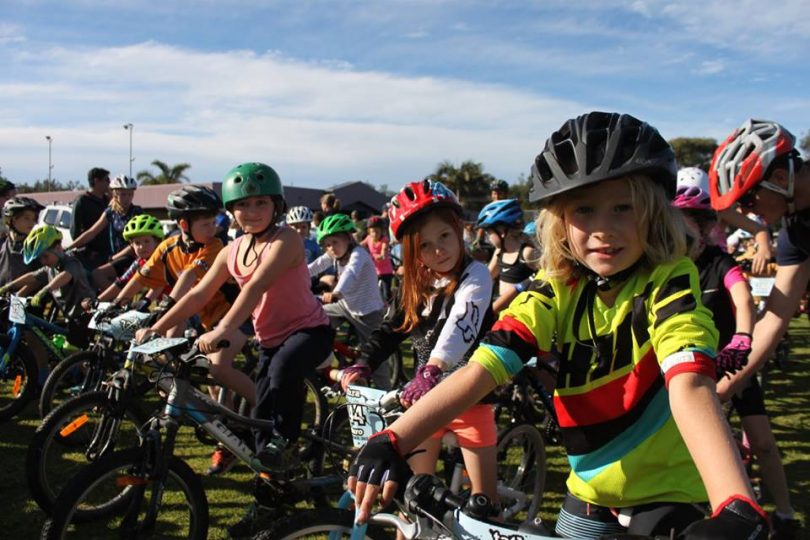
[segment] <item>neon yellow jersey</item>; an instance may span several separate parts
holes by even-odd
[[[675,423],[670,409],[667,385],[673,376],[689,371],[715,378],[714,359],[718,336],[709,311],[700,302],[699,277],[693,262],[684,257],[650,271],[640,270],[623,285],[613,306],[607,306],[594,294],[595,284],[586,279],[545,281],[541,270],[528,290],[517,297],[499,319],[469,361],[480,363],[501,385],[522,369],[530,358],[554,350],[561,361],[554,401],[571,468],[567,486],[572,495],[590,503],[611,507],[624,507],[653,502],[703,502],[708,499],[696,468]],[[595,339],[591,335],[588,310],[591,301]]]

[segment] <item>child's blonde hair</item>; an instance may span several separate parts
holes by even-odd
[[[672,207],[663,190],[645,175],[630,175],[622,178],[629,182],[632,204],[635,212],[639,234],[643,245],[642,265],[652,268],[686,254],[686,230],[682,215]],[[573,276],[578,277],[580,273],[577,269],[578,262],[569,245],[563,210],[571,192],[566,192],[551,199],[542,210],[537,220],[538,233],[543,249],[540,259],[540,264],[549,279],[564,279]]]

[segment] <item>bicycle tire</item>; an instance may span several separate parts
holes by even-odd
[[[36,361],[29,349],[21,341],[15,349],[14,353],[10,356],[4,372],[0,377],[0,421],[4,421],[12,418],[21,412],[29,402],[35,398],[36,388],[38,377],[38,369]],[[9,348],[10,340],[7,336],[0,336],[0,346],[5,350]]]
[[[545,487],[547,464],[545,445],[544,439],[540,431],[533,425],[524,423],[506,429],[498,437],[498,475],[499,495],[502,505],[506,506],[510,504],[508,496],[502,493],[504,487],[529,496],[529,504],[517,514],[522,522],[533,520],[538,513],[542,502]]]
[[[354,512],[333,508],[321,508],[314,510],[300,512],[272,523],[269,528],[255,536],[253,540],[285,540],[308,539],[323,539],[350,538],[354,521]],[[376,525],[369,525],[364,538],[368,540],[380,540],[393,538],[383,528]],[[342,533],[339,538],[335,533]]]
[[[50,513],[61,489],[78,470],[94,457],[86,454],[87,448],[99,424],[88,418],[80,426],[74,422],[89,413],[100,422],[106,420],[101,416],[111,412],[109,399],[106,392],[97,391],[83,394],[62,404],[51,412],[38,427],[30,441],[26,454],[25,469],[26,478],[31,496],[44,512]],[[141,428],[148,418],[134,402],[124,407],[122,412],[112,414],[119,420],[128,422],[124,425],[118,424],[114,434],[114,444],[110,444],[110,449],[123,445],[131,446],[138,443],[141,433]],[[64,427],[72,425],[76,430],[66,435],[60,434]],[[94,518],[92,513],[78,515],[80,521],[85,515],[89,519]],[[116,418],[107,418],[106,421],[114,421]],[[122,436],[122,427],[127,430]]]
[[[149,501],[149,494],[143,493],[156,484],[147,474],[138,472],[143,462],[143,448],[132,448],[110,454],[81,470],[66,486],[57,499],[50,518],[43,527],[41,538],[52,540],[69,538],[108,537],[116,536],[110,526],[115,524],[120,514],[137,508],[140,516],[143,503]],[[161,487],[162,495],[158,518],[163,517],[169,520],[165,529],[145,531],[124,525],[125,529],[121,530],[122,524],[118,522],[119,536],[166,538],[185,538],[195,540],[203,540],[207,538],[209,519],[207,499],[200,479],[185,462],[175,456],[170,456],[167,469],[167,480],[171,479],[172,483],[166,482]],[[101,518],[87,523],[75,528],[73,518],[78,507],[95,490],[105,490],[112,487],[111,492],[116,492],[122,479],[133,484],[127,494],[119,496],[126,504],[112,515],[107,514],[103,524]],[[174,514],[184,514],[187,509],[189,516],[188,533],[177,534],[178,524]],[[177,483],[177,491],[169,489]]]
[[[79,395],[64,389],[79,386],[76,391],[86,392],[100,390],[104,377],[109,371],[102,354],[92,351],[76,351],[58,363],[50,373],[41,392],[39,402],[39,409],[40,417],[44,418],[53,410],[66,400]],[[76,375],[76,370],[84,368],[88,370],[74,380],[70,379]],[[72,384],[77,382],[81,384]]]

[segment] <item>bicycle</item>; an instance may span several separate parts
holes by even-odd
[[[63,538],[74,533],[82,537],[98,534],[109,536],[113,528],[124,536],[150,535],[162,537],[206,538],[208,527],[208,503],[200,480],[184,461],[174,455],[176,435],[181,425],[197,426],[229,450],[263,479],[265,497],[271,498],[274,506],[283,508],[314,495],[316,489],[341,482],[337,476],[309,477],[302,464],[317,450],[317,442],[307,431],[318,426],[305,426],[300,443],[292,447],[291,463],[284,474],[267,471],[250,448],[222,422],[272,431],[273,421],[247,418],[229,410],[192,386],[189,380],[194,365],[201,359],[207,360],[184,338],[159,338],[133,348],[132,352],[151,358],[157,355],[165,356],[165,365],[174,367],[174,374],[162,369],[153,379],[159,390],[167,397],[162,413],[151,417],[138,447],[110,453],[84,468],[67,483],[55,502],[51,518],[43,527],[43,538]],[[71,525],[77,512],[95,510],[97,519],[76,530]]]
[[[37,340],[46,351],[48,364],[53,364],[65,359],[68,355],[63,349],[56,346],[45,332],[54,335],[68,335],[68,328],[50,322],[26,311],[28,299],[12,295],[9,300],[8,319],[10,323],[7,335],[0,335],[0,421],[7,420],[19,414],[29,402],[35,399],[40,376],[40,370],[29,346],[23,346],[25,334]]]
[[[497,490],[500,503],[499,512],[505,520],[532,521],[539,511],[545,484],[546,460],[545,445],[541,434],[532,424],[520,423],[502,430],[498,437],[497,447],[498,463],[498,483]],[[400,390],[384,391],[368,387],[350,385],[346,392],[347,403],[332,412],[325,422],[324,436],[339,443],[339,449],[348,445],[345,434],[350,433],[353,450],[348,454],[332,455],[328,447],[324,459],[331,460],[332,470],[336,470],[345,479],[348,475],[349,458],[353,458],[359,448],[363,446],[371,435],[383,429],[396,418],[404,412],[399,402]],[[454,494],[470,495],[462,454],[457,439],[451,432],[442,438],[443,447],[439,460],[445,480]],[[343,496],[337,505],[344,508],[351,502]]]
[[[88,324],[88,330],[94,331],[94,338],[87,350],[73,353],[57,364],[50,373],[44,385],[40,396],[39,405],[40,416],[44,418],[57,406],[67,399],[83,393],[100,390],[106,378],[123,364],[126,344],[133,339],[136,329],[147,327],[157,316],[137,309],[124,310],[111,303],[99,303],[96,308]]]
[[[454,494],[435,477],[428,475],[416,475],[410,479],[405,489],[402,500],[397,500],[397,506],[412,519],[407,520],[395,514],[379,512],[371,515],[367,524],[355,526],[355,513],[349,510],[324,508],[303,512],[276,522],[256,536],[255,540],[291,540],[307,538],[326,538],[333,540],[348,538],[352,540],[379,540],[393,537],[391,528],[395,529],[407,540],[418,539],[470,540],[481,539],[504,540],[552,540],[556,537],[540,522],[514,527],[487,519],[492,506],[486,496],[480,495],[469,501]],[[605,540],[650,540],[648,536],[621,534],[599,537]],[[670,535],[653,537],[657,540],[673,539]]]

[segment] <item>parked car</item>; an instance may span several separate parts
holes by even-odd
[[[63,238],[62,245],[69,245],[72,241],[70,229],[72,222],[72,207],[68,205],[52,204],[47,206],[40,214],[39,223],[52,225],[62,232]]]

